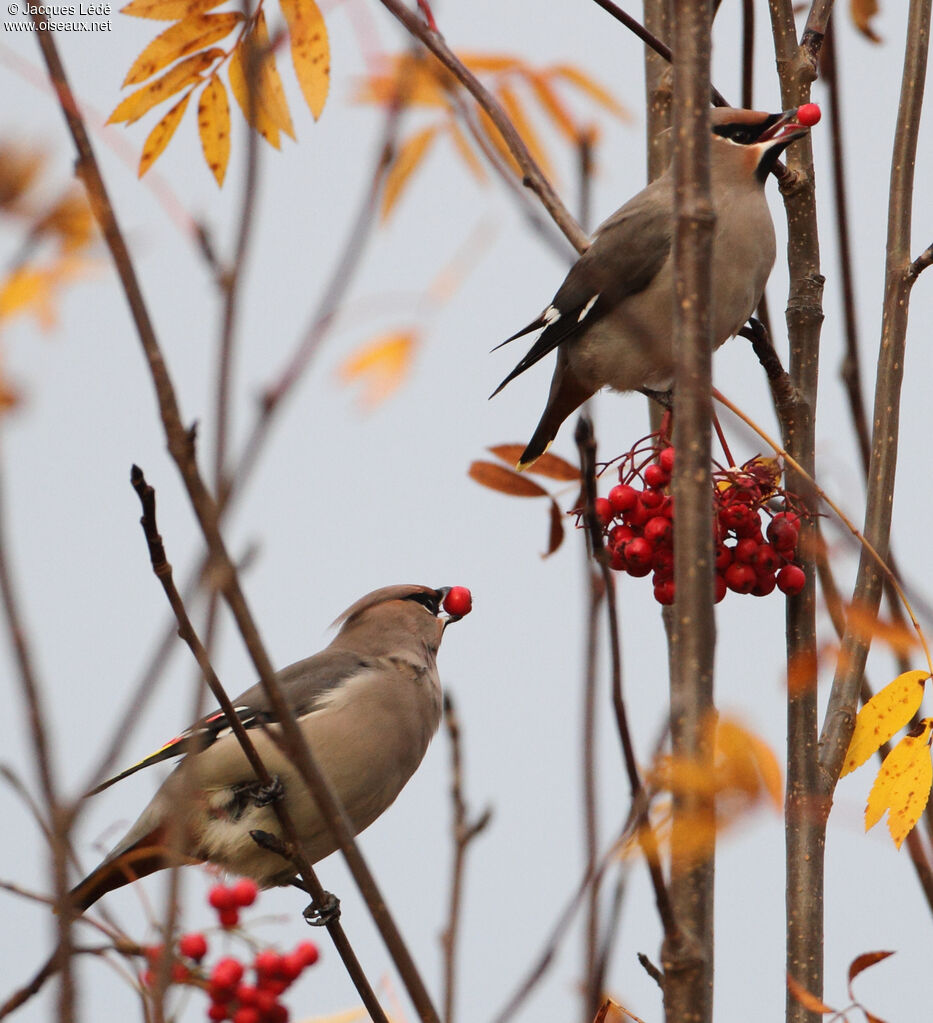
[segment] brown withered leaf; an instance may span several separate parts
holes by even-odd
[[[786,976],[787,987],[794,999],[806,1009],[823,1014],[836,1012],[836,1010],[827,1005],[809,991],[788,973]]]
[[[552,453],[548,452],[538,457],[533,466],[525,472],[535,475],[539,475],[559,481],[566,482],[575,482],[580,480],[580,471],[575,465]],[[520,444],[503,444],[490,446],[487,450],[512,466],[517,464],[524,450],[525,445]]]
[[[879,8],[877,0],[850,0],[850,13],[855,26],[866,38],[875,43],[881,43],[882,39],[875,32],[870,23],[872,18],[878,14]]]
[[[217,59],[224,56],[224,51],[219,48],[213,48],[189,57],[174,66],[164,75],[128,96],[116,107],[107,120],[107,124],[120,122],[133,123],[155,106],[187,86],[199,80],[202,73]]]
[[[149,134],[143,146],[138,172],[140,178],[148,171],[167,146],[178,126],[182,118],[193,91],[193,88],[163,116]]]
[[[490,462],[478,460],[471,463],[468,473],[470,477],[480,484],[489,488],[512,496],[523,497],[534,497],[549,496],[546,490],[529,478],[503,466]]]
[[[167,28],[148,44],[132,64],[123,82],[123,87],[141,83],[176,60],[202,50],[211,44],[227,36],[243,19],[241,12],[224,12],[220,13],[196,13],[184,18]]]
[[[852,992],[852,982],[859,974],[874,965],[893,955],[894,951],[876,951],[861,954],[853,959],[848,968],[848,990],[850,998],[853,1002],[856,1000]]]
[[[328,34],[322,13],[314,0],[280,0],[280,8],[288,26],[292,59],[296,76],[306,102],[315,120],[320,117],[328,94],[330,79],[330,62]]]
[[[205,160],[219,186],[222,187],[230,154],[230,121],[229,104],[225,86],[216,74],[211,77],[201,94],[198,106],[198,123],[199,135]]]
[[[132,0],[129,4],[120,9],[120,13],[132,16],[157,20],[163,20],[176,21],[197,13],[209,10],[222,4],[226,0]]]
[[[561,545],[565,536],[564,519],[564,514],[553,498],[550,502],[549,519],[549,534],[547,550],[542,555],[543,559],[554,553]]]

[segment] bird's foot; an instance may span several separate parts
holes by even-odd
[[[340,901],[334,894],[325,891],[319,901],[314,901],[303,910],[303,917],[309,925],[318,927],[325,926],[337,921],[340,917]]]
[[[251,797],[254,806],[262,808],[282,799],[285,793],[284,785],[278,776],[274,776],[268,785],[258,786],[252,790]]]

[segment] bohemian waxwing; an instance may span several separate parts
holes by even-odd
[[[578,259],[549,305],[538,318],[501,344],[543,327],[541,336],[493,394],[556,348],[558,355],[546,408],[517,466],[522,470],[547,450],[564,419],[604,385],[619,391],[669,388],[674,374],[672,263],[674,196],[672,172],[670,168],[598,226],[590,245]],[[741,329],[761,298],[775,258],[774,229],[764,191],[765,181],[783,150],[820,118],[817,106],[811,104],[774,114],[733,108],[716,108],[711,111],[711,195],[716,219],[712,248],[711,338],[715,349]],[[804,111],[802,124],[797,110]]]
[[[442,694],[435,661],[444,628],[470,610],[469,592],[462,587],[434,589],[414,584],[381,588],[360,599],[336,620],[341,630],[323,651],[278,671],[276,679],[319,766],[330,781],[358,834],[391,805],[420,763],[441,720]],[[83,911],[109,891],[172,864],[170,827],[181,827],[181,854],[174,862],[212,862],[229,871],[255,879],[263,887],[288,884],[295,876],[295,866],[250,838],[253,829],[281,837],[279,822],[221,711],[206,716],[149,757],[94,789],[94,793],[144,767],[186,753],[115,850],[71,892],[75,908]],[[338,847],[298,772],[262,726],[272,723],[267,697],[258,684],[232,701],[269,773],[277,779],[309,860],[316,863]]]

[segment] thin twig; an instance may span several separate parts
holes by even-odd
[[[463,893],[465,860],[469,845],[488,825],[492,816],[491,808],[486,808],[477,818],[471,820],[463,792],[463,772],[460,723],[450,693],[444,693],[444,718],[450,744],[453,848],[453,860],[447,924],[441,936],[443,956],[443,989],[442,1002],[444,1023],[453,1023],[455,1013],[457,952]]]

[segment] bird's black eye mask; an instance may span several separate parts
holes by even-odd
[[[429,610],[432,614],[436,616],[440,613],[441,603],[448,590],[445,589],[434,591],[425,591],[419,592],[409,595],[406,599],[411,600],[420,604]]]
[[[762,121],[752,124],[745,122],[733,122],[717,125],[712,128],[713,133],[740,145],[752,145],[759,141],[781,118],[782,114],[773,114]]]

